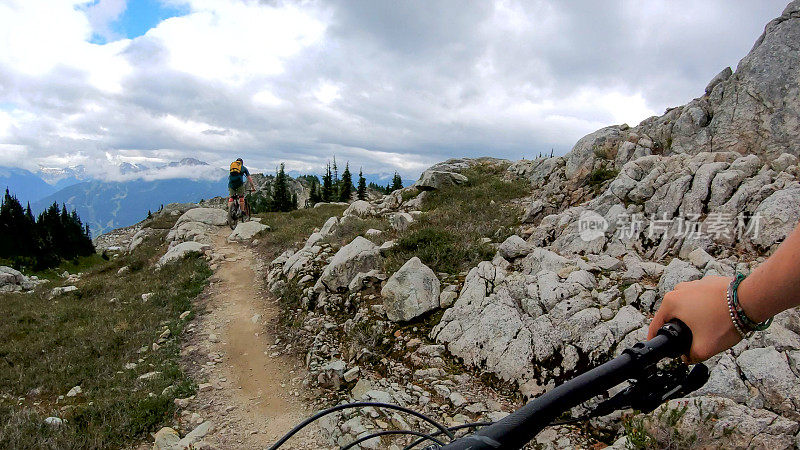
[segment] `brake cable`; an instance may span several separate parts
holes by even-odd
[[[456,426],[450,427],[447,429],[454,432],[462,429],[482,427],[491,425],[495,422],[487,421],[489,422],[479,422],[464,424]],[[424,441],[424,439],[418,439],[407,446],[402,449],[404,450],[411,450],[417,445]],[[437,431],[429,436],[434,437],[443,433],[440,431]]]
[[[352,409],[366,407],[376,407],[397,410],[417,417],[433,425],[451,440],[455,438],[454,434],[445,427],[433,419],[419,412],[401,406],[376,402],[358,402],[347,404],[339,405],[319,412],[300,423],[269,448],[269,450],[276,450],[289,439],[308,425],[324,416],[346,409]]]
[[[643,374],[639,377],[629,380],[629,385],[614,396],[600,403],[589,413],[580,417],[553,422],[549,425],[566,425],[606,415],[618,410],[627,409],[633,409],[647,414],[662,404],[672,399],[682,397],[702,386],[709,378],[708,368],[703,364],[696,364],[690,372],[687,366],[681,362],[673,366]]]
[[[371,434],[358,439],[340,448],[340,450],[347,450],[352,448],[361,443],[370,439],[387,435],[410,435],[419,437],[418,441],[422,442],[426,440],[430,440],[441,446],[445,445],[444,443],[431,435],[419,432],[407,430],[385,430]]]

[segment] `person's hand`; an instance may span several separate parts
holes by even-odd
[[[688,360],[691,363],[701,362],[733,346],[742,339],[733,325],[728,308],[726,295],[731,279],[727,277],[709,276],[699,280],[688,282],[679,283],[674,290],[666,294],[649,327],[648,339],[652,339],[663,324],[675,318],[680,319],[692,330],[693,339]]]

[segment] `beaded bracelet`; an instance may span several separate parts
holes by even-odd
[[[761,331],[765,330],[772,324],[773,317],[759,323],[754,321],[747,316],[740,304],[738,297],[738,286],[746,277],[742,274],[737,272],[729,287],[729,310],[735,317],[733,322],[741,328],[740,333],[743,331],[748,335],[755,331]]]
[[[742,339],[746,339],[749,335],[744,332],[742,328],[743,326],[740,321],[735,308],[732,301],[733,296],[730,284],[726,292],[727,296],[727,304],[729,311],[730,317],[735,329]]]

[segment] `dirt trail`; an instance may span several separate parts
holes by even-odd
[[[279,348],[269,326],[277,317],[279,307],[274,297],[263,288],[262,263],[246,245],[226,242],[226,238],[230,232],[226,227],[217,232],[214,244],[214,252],[225,257],[218,260],[210,285],[201,301],[206,311],[195,320],[196,327],[189,344],[184,350],[191,372],[198,382],[207,379],[210,386],[202,386],[192,406],[203,419],[213,421],[216,430],[205,440],[220,448],[266,448],[310,413],[302,402],[304,369],[296,358],[278,354]],[[316,448],[307,437],[294,442],[293,448]]]

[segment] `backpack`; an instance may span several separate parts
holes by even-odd
[[[231,163],[230,168],[230,174],[233,175],[240,175],[242,172],[243,163],[240,161],[235,161]]]

